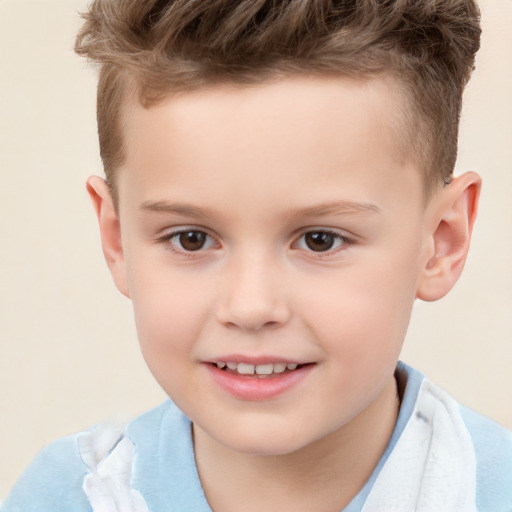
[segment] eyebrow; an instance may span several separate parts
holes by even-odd
[[[328,215],[335,215],[351,213],[370,213],[382,215],[382,210],[377,206],[371,203],[346,201],[334,201],[308,207],[286,211],[284,216],[294,219],[308,217],[320,217]],[[145,212],[169,214],[198,219],[207,219],[214,217],[214,212],[209,209],[184,203],[171,203],[164,201],[147,201],[142,203],[140,209]]]
[[[371,203],[346,201],[336,201],[332,202],[324,203],[287,212],[289,216],[293,218],[312,217],[320,217],[328,215],[334,215],[356,213],[369,213],[382,215],[383,213],[379,207]]]
[[[141,204],[140,209],[145,212],[154,213],[172,214],[175,215],[200,219],[210,218],[213,216],[213,212],[208,209],[183,203],[171,203],[164,201],[146,201]]]

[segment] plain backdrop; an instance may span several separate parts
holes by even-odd
[[[84,188],[87,175],[102,174],[98,153],[95,120],[95,70],[72,52],[74,36],[81,23],[77,13],[85,8],[86,0],[0,0],[0,393],[0,496],[5,496],[19,474],[42,446],[61,436],[82,430],[100,421],[124,421],[164,400],[164,395],[150,375],[139,353],[129,301],[116,292],[102,258],[95,219]],[[480,212],[465,273],[451,295],[435,304],[417,303],[402,358],[420,369],[463,403],[512,428],[512,30],[512,0],[481,0],[484,34],[476,71],[466,92],[457,171],[475,170],[483,176],[484,184]]]

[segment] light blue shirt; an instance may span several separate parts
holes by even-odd
[[[135,445],[135,457],[133,467],[132,487],[140,493],[146,502],[150,512],[212,512],[203,492],[195,463],[190,420],[168,399],[164,404],[129,423],[124,433]],[[0,512],[91,512],[91,506],[83,489],[83,481],[89,470],[79,454],[77,436],[71,436],[55,442],[40,453],[19,480],[3,505]],[[463,407],[458,405],[465,426],[472,442],[476,464],[476,507],[479,512],[512,512],[512,433],[491,421]],[[368,481],[343,512],[360,512],[383,468],[399,441],[406,426],[410,422],[424,377],[421,373],[399,362],[397,370],[397,378],[403,393],[398,419],[388,446]]]

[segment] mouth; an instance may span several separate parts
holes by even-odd
[[[252,364],[229,361],[219,361],[211,364],[222,371],[235,375],[253,378],[270,378],[294,372],[310,364],[286,363],[280,363]]]
[[[318,363],[310,362],[305,363],[269,357],[252,358],[245,356],[239,356],[231,355],[221,359],[211,359],[206,365],[213,382],[235,399],[252,402],[262,402],[276,399],[286,394],[308,378]]]

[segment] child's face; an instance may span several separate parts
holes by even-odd
[[[401,101],[392,82],[383,79],[357,84],[343,79],[294,79],[242,89],[224,87],[184,94],[146,110],[135,103],[129,105],[125,118],[127,161],[119,173],[120,220],[124,259],[118,285],[132,300],[143,354],[156,379],[199,430],[228,447],[244,453],[277,454],[298,450],[339,430],[366,410],[380,414],[391,393],[393,372],[401,349],[421,273],[426,264],[427,216],[420,172],[411,161],[405,160],[396,135]],[[216,362],[261,365],[255,370],[273,375],[243,375],[217,367]],[[281,372],[285,363],[301,365],[295,370]],[[242,373],[253,368],[241,365]]]

